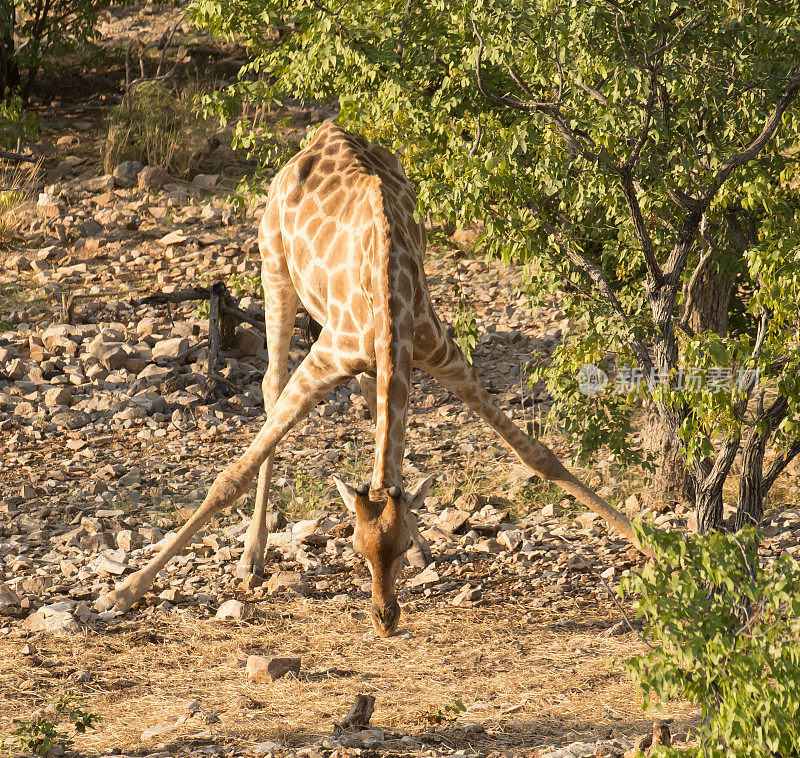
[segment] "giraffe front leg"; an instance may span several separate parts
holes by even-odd
[[[229,466],[218,476],[201,505],[178,532],[143,569],[131,575],[111,592],[99,599],[96,604],[99,609],[106,610],[113,607],[119,610],[126,610],[141,599],[153,583],[161,569],[186,546],[197,531],[218,512],[231,505],[245,492],[261,465],[273,451],[278,441],[332,390],[351,375],[337,366],[331,358],[331,349],[321,338],[294,373],[256,438],[241,457]]]
[[[288,380],[287,363],[298,300],[286,268],[281,246],[274,240],[265,238],[264,249],[267,254],[262,265],[262,280],[265,296],[265,327],[268,355],[268,367],[261,385],[265,411],[269,416]],[[235,569],[236,576],[256,583],[264,577],[265,554],[268,535],[267,518],[269,494],[274,462],[274,451],[260,466],[252,519],[245,534],[244,551]]]

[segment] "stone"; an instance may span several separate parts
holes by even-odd
[[[52,352],[56,345],[63,340],[76,336],[78,333],[76,328],[67,324],[50,325],[41,335],[42,343],[47,350]]]
[[[141,548],[144,543],[142,536],[139,533],[129,529],[120,530],[116,535],[116,542],[117,548],[126,552]]]
[[[215,187],[218,179],[218,175],[212,174],[198,174],[192,179],[192,184],[203,189],[211,189]]]
[[[457,534],[464,533],[469,530],[469,519],[471,514],[469,512],[455,508],[448,508],[443,511],[437,520],[437,525],[445,531]]]
[[[254,755],[269,755],[282,748],[282,744],[270,741],[266,741],[257,744],[248,751]]]
[[[91,178],[83,182],[82,186],[84,190],[95,193],[104,192],[109,192],[114,189],[114,177],[109,174]]]
[[[61,427],[73,430],[79,429],[84,427],[91,423],[91,418],[84,412],[76,410],[65,410],[54,414],[51,418],[51,422]]]
[[[174,245],[183,245],[187,240],[187,238],[180,229],[175,231],[171,232],[158,240],[158,244],[163,247],[168,247]]]
[[[184,353],[189,347],[189,343],[187,339],[183,337],[175,337],[158,341],[153,347],[152,352],[152,356],[153,360],[162,359],[173,359]]]
[[[116,575],[121,575],[132,569],[128,565],[120,561],[113,559],[106,555],[101,555],[97,560],[95,566],[98,572],[101,573]]]
[[[234,599],[229,599],[221,604],[215,616],[219,620],[243,620],[252,617],[254,608],[250,605]]]
[[[142,742],[147,742],[167,734],[173,731],[177,728],[177,724],[173,722],[173,724],[154,726],[147,729],[142,733],[141,738]]]
[[[46,615],[40,610],[27,617],[22,623],[22,628],[34,632],[38,631],[56,633],[76,633],[80,631],[80,626],[69,611],[59,611]]]
[[[72,388],[67,386],[61,386],[59,387],[54,387],[46,391],[45,396],[45,403],[49,406],[54,406],[69,405],[72,397]]]
[[[481,589],[473,588],[468,584],[461,589],[451,601],[451,604],[457,606],[462,604],[465,602],[473,602],[481,599],[482,595]]]
[[[251,655],[247,657],[246,668],[247,680],[254,683],[265,683],[274,681],[290,673],[299,676],[301,666],[301,658],[270,657],[255,655]]]
[[[113,177],[115,186],[121,188],[131,188],[136,186],[139,174],[142,171],[143,165],[137,161],[124,161],[117,166],[113,173]]]
[[[408,587],[420,587],[437,583],[439,580],[439,575],[433,566],[429,566],[412,578],[408,583]]]
[[[269,579],[266,586],[268,594],[274,594],[279,591],[283,590],[287,590],[302,594],[309,588],[299,572],[280,571],[273,574]]]
[[[234,339],[235,346],[243,356],[254,356],[260,351],[265,350],[265,338],[264,333],[257,330],[253,327],[249,325],[239,325],[236,329]]]
[[[166,184],[173,180],[166,170],[159,166],[144,166],[138,175],[138,188],[142,191],[152,191],[161,189]]]
[[[521,529],[507,529],[499,532],[497,538],[498,542],[511,552],[513,552],[522,544],[523,538],[523,533]]]
[[[590,512],[582,513],[575,517],[574,521],[583,529],[589,529],[594,525],[598,518],[597,514]]]
[[[560,504],[553,503],[549,503],[542,508],[541,515],[549,518],[554,517],[558,517],[562,515],[564,511]]]

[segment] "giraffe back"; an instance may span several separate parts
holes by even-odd
[[[374,329],[375,273],[393,267],[396,290],[413,303],[420,286],[425,286],[422,264],[426,240],[421,224],[414,219],[415,195],[399,161],[390,151],[365,141],[329,122],[322,125],[310,143],[287,163],[273,180],[260,230],[261,238],[280,233],[280,246],[293,284],[304,306],[319,324],[330,323],[340,333],[363,333]]]

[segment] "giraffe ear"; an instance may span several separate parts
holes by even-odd
[[[434,476],[430,475],[422,479],[403,494],[408,504],[409,508],[413,509],[421,507],[430,491],[434,481]]]
[[[355,503],[357,494],[356,489],[342,481],[337,477],[333,477],[334,482],[348,510],[355,513]]]

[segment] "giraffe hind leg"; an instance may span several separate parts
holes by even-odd
[[[645,554],[650,555],[649,548],[640,543],[627,517],[618,511],[573,475],[558,459],[548,447],[538,440],[531,438],[521,430],[508,418],[482,384],[473,366],[469,363],[453,340],[442,333],[434,350],[426,351],[425,355],[415,356],[415,363],[461,399],[496,432],[499,437],[515,452],[519,459],[545,480],[551,481],[601,517],[612,527],[621,533]]]

